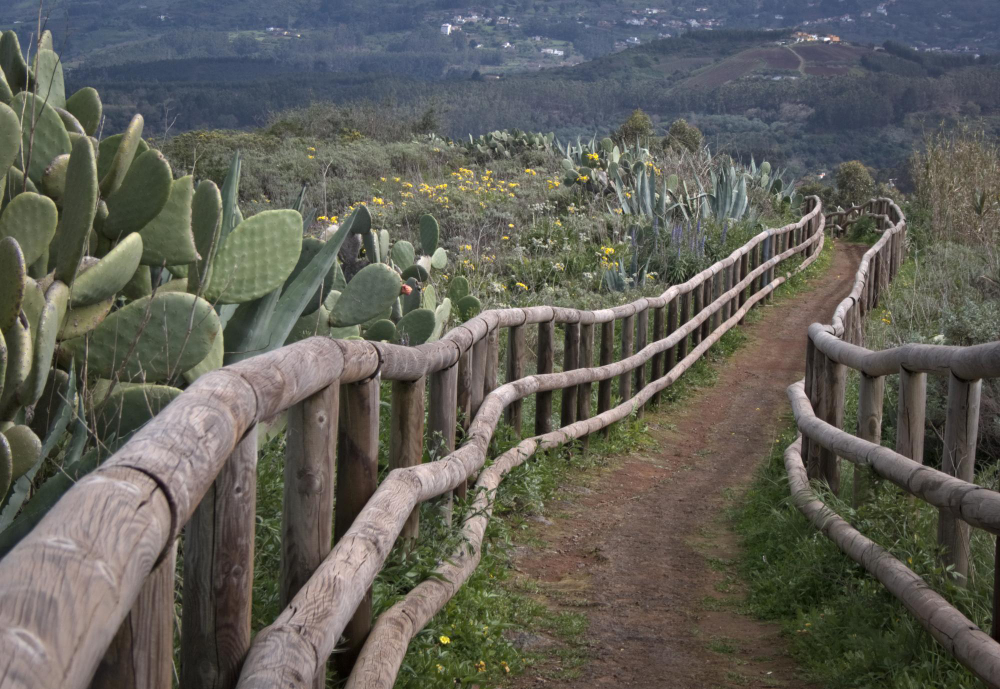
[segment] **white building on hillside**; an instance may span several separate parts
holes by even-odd
[[[445,23],[441,25],[441,33],[447,36],[451,34],[453,27],[453,25],[449,23]]]

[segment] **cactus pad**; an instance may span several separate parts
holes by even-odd
[[[98,164],[98,174],[100,181],[100,189],[102,197],[107,197],[116,191],[123,181],[139,149],[144,123],[142,116],[137,114],[133,118],[123,134],[112,136],[102,140],[99,147]]]
[[[0,239],[0,284],[0,330],[7,331],[18,318],[25,292],[26,266],[22,252],[16,240],[9,238]]]
[[[466,321],[480,313],[482,306],[480,300],[476,297],[471,295],[467,295],[456,302],[455,306],[462,321]]]
[[[296,210],[273,210],[262,212],[242,222],[229,234],[213,261],[210,279],[204,297],[210,301],[231,304],[254,300],[280,287],[295,267],[300,255],[302,242],[302,218]]]
[[[102,118],[102,104],[98,92],[90,87],[83,87],[66,100],[65,109],[73,115],[80,123],[87,135],[94,136]]]
[[[21,310],[28,322],[30,328],[34,331],[37,327],[46,302],[45,291],[40,284],[28,276],[25,280],[25,289],[24,296],[21,306]]]
[[[12,454],[8,441],[0,433],[0,500],[2,500],[9,490],[12,480],[13,471]]]
[[[436,341],[442,336],[447,326],[451,314],[452,304],[450,298],[445,298],[441,304],[435,310],[435,327],[428,341]]]
[[[298,261],[285,282],[286,290],[299,275],[311,262],[325,245],[323,241],[313,237],[307,237],[302,239],[302,246]],[[337,278],[338,270],[338,265],[334,259],[334,264],[323,278],[321,286],[317,288],[316,292],[308,301],[301,315],[308,315],[314,312],[326,299],[329,295]]]
[[[436,291],[433,285],[428,285],[421,291],[421,307],[429,309],[433,311],[437,306],[437,302]]]
[[[20,148],[21,137],[18,115],[7,105],[0,103],[0,173],[6,173],[7,169],[14,163]]]
[[[137,300],[151,295],[153,291],[151,276],[151,269],[147,266],[139,266],[122,289],[122,294],[130,300]]]
[[[383,229],[378,232],[379,255],[382,262],[389,263],[390,237],[388,230]]]
[[[438,246],[440,231],[439,225],[436,219],[432,215],[426,214],[419,219],[419,233],[422,252],[427,255],[432,255],[436,250]]]
[[[121,241],[107,254],[94,265],[78,275],[72,286],[71,297],[71,305],[75,307],[94,304],[114,295],[128,284],[138,268],[143,251],[143,240],[139,234],[131,234]]]
[[[3,331],[7,350],[7,364],[2,393],[0,393],[0,419],[10,416],[7,412],[9,404],[14,398],[17,391],[30,374],[32,362],[32,334],[30,329],[18,318],[11,326]]]
[[[351,232],[362,236],[366,235],[371,231],[372,219],[370,212],[365,204],[361,204],[352,215]]]
[[[400,240],[393,245],[391,251],[391,258],[402,271],[414,264],[415,256],[415,250],[413,246],[410,242],[404,240]]]
[[[470,289],[468,280],[463,276],[456,276],[449,285],[448,294],[449,297],[456,306],[459,300],[469,295]]]
[[[117,190],[106,199],[109,213],[100,231],[107,238],[115,240],[131,233],[139,231],[160,214],[167,202],[170,195],[173,180],[170,165],[159,151],[151,149],[136,157]]]
[[[27,173],[32,182],[39,183],[47,167],[56,156],[71,152],[71,142],[62,120],[52,107],[29,92],[21,92],[15,96],[11,103],[11,108],[28,121],[22,121],[21,144],[23,149],[31,152]],[[16,160],[19,168],[23,170],[20,155]]]
[[[70,289],[63,283],[56,280],[46,293],[46,301],[34,332],[32,371],[22,385],[18,395],[18,400],[22,406],[33,406],[42,395],[55,350],[57,337],[61,323],[66,313]]]
[[[380,248],[377,233],[373,230],[362,236],[362,240],[366,259],[371,263],[380,263],[381,259]]]
[[[53,50],[40,47],[36,54],[32,72],[35,85],[35,91],[39,97],[55,108],[65,108],[66,102],[63,68],[59,57]]]
[[[370,264],[361,269],[347,285],[331,313],[331,325],[335,327],[343,327],[361,324],[389,309],[399,294],[401,285],[400,277],[390,268],[384,264]]]
[[[106,441],[114,438],[123,439],[142,426],[182,393],[181,389],[165,385],[132,384],[114,385],[107,393],[95,395],[95,403],[98,409],[96,416],[97,436]]]
[[[407,279],[405,285],[411,289],[410,293],[402,295],[400,298],[402,314],[406,314],[421,307],[421,290],[419,289],[417,279],[412,277]]]
[[[225,337],[218,337],[213,343],[212,348],[207,356],[195,366],[184,373],[184,378],[189,384],[202,375],[222,367],[224,365],[225,349]],[[161,294],[166,286],[160,288]]]
[[[26,473],[40,458],[42,447],[41,441],[27,425],[16,425],[2,432],[9,445],[12,461],[12,480],[16,480]]]
[[[221,324],[211,305],[206,301],[190,294],[167,293],[141,299],[131,303],[107,317],[88,337],[78,337],[63,343],[63,347],[81,365],[86,361],[89,373],[109,379],[121,371],[124,381],[144,380],[148,382],[165,381],[170,376],[188,370],[199,363],[209,354],[216,338],[221,337]]]
[[[20,247],[25,264],[30,265],[43,255],[55,233],[58,220],[58,211],[54,202],[47,197],[35,193],[25,192],[14,197],[0,216],[0,238],[11,237],[17,241]]]
[[[152,266],[173,265],[186,265],[197,261],[198,256],[191,227],[194,190],[193,176],[188,175],[172,182],[167,202],[159,214],[138,232],[143,241],[142,264]]]
[[[72,284],[87,246],[95,216],[98,199],[98,178],[93,148],[88,140],[80,140],[73,145],[66,173],[66,187],[63,197],[62,215],[51,248],[55,255],[55,278],[68,284]]]
[[[431,257],[430,264],[436,270],[442,270],[447,267],[448,257],[447,251],[443,248],[440,247],[436,249]]]
[[[28,71],[19,43],[16,33],[12,30],[7,30],[0,37],[0,66],[10,87],[15,93],[25,89],[27,85]]]
[[[221,195],[217,186],[209,180],[204,180],[197,186],[192,203],[192,230],[197,251],[200,257],[199,261],[191,265],[196,269],[188,271],[188,289],[192,292],[198,291],[201,282],[207,285],[211,271],[211,264],[217,252],[221,229],[223,208]]]
[[[423,266],[417,263],[415,263],[403,271],[401,276],[403,280],[415,279],[421,282],[426,282],[429,278],[429,273]]]
[[[390,320],[386,319],[382,319],[377,321],[366,329],[364,333],[364,339],[371,341],[384,341],[391,342],[396,339],[396,325]]]
[[[434,312],[428,309],[417,309],[405,315],[397,325],[397,342],[413,345],[423,344],[430,338],[435,328],[436,321]]]
[[[43,174],[41,182],[41,188],[46,195],[61,206],[63,195],[65,191],[66,177],[66,173],[68,168],[69,154],[63,154],[54,158]]]
[[[68,340],[79,337],[93,330],[104,321],[111,309],[114,302],[114,296],[92,305],[68,309],[58,336],[60,340]]]

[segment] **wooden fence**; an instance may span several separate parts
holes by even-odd
[[[788,277],[775,274],[781,263],[800,256],[796,271],[815,261],[823,244],[824,215],[818,198],[811,197],[800,222],[762,232],[723,260],[658,296],[594,312],[547,306],[488,311],[453,329],[439,342],[414,347],[312,338],[203,376],[93,473],[81,479],[0,563],[0,688],[169,687],[172,683],[176,541],[184,531],[179,684],[186,689],[245,687],[322,687],[330,655],[352,687],[391,686],[410,639],[450,597],[475,567],[494,492],[506,472],[536,452],[587,436],[643,409]],[[444,578],[425,581],[372,627],[371,588],[393,545],[418,536],[418,505],[435,497],[460,493],[475,478],[475,506],[463,528],[472,546],[440,568]],[[252,639],[250,622],[256,495],[257,426],[287,414],[279,616]],[[490,441],[502,416],[521,435],[523,398],[535,395],[534,434],[483,470]],[[378,484],[380,382],[391,381],[390,468],[387,478]],[[526,376],[526,328],[538,327],[537,374]],[[564,330],[562,371],[555,370],[556,324]],[[506,331],[506,383],[500,386],[500,332]],[[554,390],[561,390],[560,429],[552,430]],[[465,444],[455,449],[456,424],[466,422]],[[612,407],[612,381],[616,376],[622,403]],[[599,365],[595,366],[596,329],[600,329]],[[425,445],[437,461],[421,463]],[[622,339],[616,358],[616,323]],[[597,410],[590,415],[595,382]]]
[[[905,253],[906,219],[892,200],[880,199],[826,217],[833,232],[842,231],[862,216],[872,216],[883,236],[863,257],[851,294],[837,306],[830,325],[813,324],[809,329],[805,379],[789,387],[788,393],[801,436],[785,451],[785,465],[794,502],[810,521],[897,597],[942,646],[990,687],[1000,687],[1000,608],[994,591],[992,639],[897,559],[864,536],[820,501],[810,488],[809,479],[823,479],[835,493],[840,490],[839,457],[855,464],[853,498],[855,505],[861,504],[868,494],[874,473],[939,509],[938,537],[945,565],[950,565],[961,583],[969,573],[969,526],[1000,535],[1000,493],[973,484],[982,379],[1000,376],[1000,343],[963,347],[910,344],[875,352],[863,347],[863,321],[899,269]],[[927,373],[948,377],[947,415],[940,472],[923,464]],[[885,376],[899,375],[897,434],[894,450],[880,445]],[[857,436],[843,430],[847,367],[860,372]]]

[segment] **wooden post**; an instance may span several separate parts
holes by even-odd
[[[721,294],[727,293],[732,287],[732,266],[722,268],[722,279]],[[720,314],[720,322],[725,322],[730,317],[731,313],[732,300],[728,298],[723,305]]]
[[[201,689],[225,689],[235,687],[242,664],[250,644],[257,471],[257,430],[255,425],[244,436],[193,513],[185,532],[180,686]]]
[[[654,308],[653,323],[653,343],[658,342],[665,338],[665,315],[666,307],[661,307]],[[663,366],[665,359],[665,354],[661,352],[653,357],[651,365],[650,376],[652,382],[660,379],[664,375]],[[651,398],[651,402],[654,406],[659,403],[661,393],[657,390]]]
[[[702,289],[703,296],[702,300],[701,309],[704,310],[708,308],[713,301],[713,286],[714,278],[710,277],[703,282]],[[711,335],[713,319],[714,318],[710,317],[703,321],[700,327],[700,340],[705,340]]]
[[[636,333],[635,352],[638,352],[647,346],[649,328],[648,323],[649,310],[648,307],[638,313],[636,317]],[[646,362],[637,367],[634,372],[634,389],[636,393],[646,386]],[[644,413],[644,406],[640,406],[636,413],[640,419]]]
[[[565,323],[564,328],[564,348],[563,371],[569,371],[580,367],[580,352],[581,338],[580,325],[576,323]],[[577,410],[577,399],[578,391],[577,386],[563,387],[561,394],[560,421],[560,427],[565,427],[575,422]]]
[[[680,297],[678,323],[678,328],[682,327],[689,319],[690,292],[684,292]],[[676,349],[676,359],[678,363],[687,357],[689,337],[684,336],[678,343]],[[669,371],[674,366],[669,366]]]
[[[436,460],[445,457],[455,450],[457,418],[458,363],[432,374],[430,380],[428,423],[430,436],[429,455]],[[442,496],[442,504],[446,514],[450,520],[452,495]],[[454,490],[454,494],[461,499],[466,496],[466,487],[464,483]]]
[[[829,415],[827,404],[830,392],[826,389],[828,381],[826,374],[826,355],[813,345],[812,352],[812,364],[811,371],[812,385],[810,398],[815,413],[818,418],[826,420]],[[820,459],[821,447],[817,441],[809,441],[809,454],[807,460],[807,472],[810,479],[820,479],[824,477]]]
[[[762,258],[762,262],[769,261],[775,254],[775,236],[771,235],[763,244],[762,249],[763,254]],[[764,272],[761,279],[761,290],[773,280],[774,268],[772,267]],[[764,298],[764,304],[770,304],[772,301],[773,291]]]
[[[630,315],[623,318],[622,323],[622,332],[621,355],[620,360],[623,360],[631,356],[633,352],[634,330],[634,315]],[[631,385],[632,371],[627,371],[619,376],[619,393],[622,403],[628,400],[632,397],[631,390]]]
[[[457,410],[459,423],[464,431],[467,431],[472,419],[472,397],[473,377],[472,346],[461,354],[458,361],[457,398]]]
[[[492,329],[487,337],[487,349],[483,394],[484,398],[497,388],[498,383],[499,361],[499,328],[496,327]]]
[[[857,434],[859,438],[878,445],[881,441],[884,385],[884,377],[871,377],[861,372],[859,386],[859,396],[857,418]],[[854,470],[853,491],[853,504],[856,509],[867,500],[875,477],[873,472],[870,468],[855,464]]]
[[[921,464],[924,462],[924,441],[927,387],[927,374],[923,372],[913,372],[901,367],[899,377],[899,388],[897,406],[897,430],[895,451]]]
[[[949,389],[941,471],[970,483],[974,482],[974,470],[982,384],[982,380],[968,381],[962,380],[949,373]],[[963,586],[967,580],[969,565],[969,525],[944,510],[939,510],[938,541],[943,548],[943,564],[952,566]]]
[[[693,291],[693,297],[691,317],[692,320],[702,312],[703,308],[704,288],[703,284],[698,284]],[[700,344],[702,337],[702,326],[700,325],[691,332],[691,348],[694,349]]]
[[[594,323],[580,325],[580,366],[584,368],[592,368],[594,361]],[[592,383],[588,382],[580,385],[577,394],[577,421],[590,418],[592,389]],[[585,453],[589,447],[589,435],[581,437],[581,448]]]
[[[423,457],[424,423],[425,416],[424,403],[426,378],[422,377],[415,381],[392,381],[390,428],[389,470],[421,465]],[[407,551],[411,550],[419,535],[419,505],[414,507],[402,529],[400,536],[404,547]]]
[[[488,350],[489,344],[487,336],[477,341],[472,347],[471,360],[470,405],[468,424],[475,418],[483,401],[485,384]]]
[[[606,366],[614,362],[615,320],[602,323],[600,354],[600,366]],[[611,408],[612,397],[611,378],[600,380],[598,384],[598,415]],[[602,431],[604,437],[608,437],[610,430],[610,426],[605,426]]]
[[[668,305],[667,310],[667,319],[666,330],[663,336],[668,337],[676,331],[678,327],[678,308],[679,298],[675,297]],[[676,345],[667,349],[664,353],[664,375],[668,374],[674,367],[678,359],[678,346]]]
[[[290,408],[287,413],[287,422],[283,498],[282,539],[279,604],[284,609],[330,551],[332,538],[336,452],[338,434],[340,385],[329,386]]]
[[[804,392],[806,397],[810,402],[813,407],[815,414],[815,382],[814,372],[815,348],[811,337],[807,335],[804,383]],[[810,445],[811,439],[806,435],[802,433],[801,452],[801,456],[806,466],[808,479],[812,480],[817,477],[814,474],[814,466],[810,463],[811,451]]]
[[[992,605],[992,622],[991,637],[996,641],[1000,642],[1000,593],[1000,558],[1000,535],[994,539],[994,583]]]
[[[741,254],[739,265],[739,278],[738,282],[742,282],[749,273],[749,252]],[[746,302],[751,285],[740,290],[738,298],[738,310],[743,308]],[[745,319],[745,315],[739,320],[739,325],[743,325]]]
[[[173,686],[174,596],[177,544],[176,540],[166,551],[166,555],[145,581],[136,601],[101,661],[90,685],[90,689],[158,689]]]
[[[554,368],[554,319],[538,323],[538,338],[537,373],[542,374],[552,373]],[[552,428],[552,391],[536,393],[535,435],[551,432]]]
[[[523,325],[509,327],[508,332],[506,372],[506,382],[511,382],[524,377],[526,350],[526,333]],[[514,428],[516,438],[520,440],[522,429],[522,400],[515,400],[505,410],[506,423]]]
[[[378,472],[379,418],[379,379],[377,375],[371,379],[342,386],[338,439],[335,517],[334,522],[334,544],[338,543],[348,531],[354,520],[377,489]],[[334,655],[334,665],[340,678],[348,677],[371,628],[372,618],[372,591],[370,587],[344,630],[344,650]]]

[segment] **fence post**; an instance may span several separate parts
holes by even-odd
[[[674,333],[678,328],[678,307],[679,297],[675,296],[669,303],[667,309],[667,319],[666,330],[663,336],[668,337]],[[678,359],[677,352],[679,346],[675,345],[664,351],[664,367],[663,374],[666,375],[674,368]]]
[[[811,338],[807,333],[807,341],[805,362],[804,391],[806,397],[809,401],[815,413],[815,404],[816,400],[814,364],[815,356],[815,348]],[[811,439],[802,432],[801,456],[806,466],[807,472],[807,477],[811,480],[815,478],[815,468],[810,460],[811,452]]]
[[[473,360],[472,346],[461,353],[458,361],[457,398],[457,410],[459,422],[463,430],[467,431],[472,419]]]
[[[777,237],[773,234],[768,237],[763,246],[763,262],[771,260],[776,254],[774,245]],[[762,276],[761,289],[763,289],[774,280],[774,268],[773,266],[765,271]],[[773,290],[764,298],[764,303],[771,304],[773,297]]]
[[[702,300],[701,309],[704,310],[710,306],[713,300],[713,291],[714,275],[705,280],[702,286]],[[700,340],[705,340],[710,336],[712,328],[713,317],[711,316],[703,321],[700,327]]]
[[[631,356],[633,352],[634,331],[635,315],[629,315],[623,318],[622,323],[621,354],[620,360],[623,360]],[[619,395],[623,403],[631,398],[631,387],[632,371],[627,371],[619,376]]]
[[[684,292],[680,297],[680,305],[678,319],[678,328],[683,326],[689,321],[689,308],[691,297],[690,292]],[[678,343],[676,347],[676,360],[679,362],[686,358],[688,351],[688,344],[689,338],[686,334]]]
[[[579,362],[581,338],[580,327],[579,323],[565,323],[564,328],[564,346],[563,371],[568,371],[581,367]],[[574,423],[576,419],[578,390],[576,386],[563,387],[561,394],[560,421],[560,427],[564,427]]]
[[[636,315],[636,331],[635,352],[638,352],[647,346],[649,326],[648,322],[649,310],[648,305]],[[637,367],[634,372],[634,389],[636,393],[646,386],[646,362]],[[640,419],[644,415],[644,404],[637,409],[637,414]]]
[[[655,307],[653,314],[653,333],[652,337],[655,344],[665,338],[665,316],[666,306]],[[664,374],[663,366],[665,359],[665,353],[662,352],[653,356],[651,365],[650,374],[651,381],[659,380]],[[651,398],[651,403],[654,405],[658,404],[660,399],[660,392],[656,391]]]
[[[722,271],[722,279],[721,294],[728,293],[733,285],[732,280],[733,278],[731,266],[725,266]],[[720,321],[724,322],[728,320],[731,314],[732,300],[728,298],[722,306],[721,312]]]
[[[870,377],[861,371],[859,385],[859,394],[857,418],[857,433],[859,438],[877,445],[881,442],[884,385],[884,376]],[[854,468],[853,493],[853,504],[856,509],[867,500],[875,476],[872,469],[856,464]]]
[[[924,440],[927,385],[927,374],[923,372],[913,372],[901,367],[899,375],[899,386],[897,408],[897,430],[895,451],[921,464],[924,462]]]
[[[337,441],[338,435],[340,385],[334,383],[288,409],[284,473],[281,565],[279,591],[279,604],[284,609],[331,550]]]
[[[811,378],[812,382],[810,399],[816,416],[821,419],[827,420],[826,401],[829,397],[829,392],[824,389],[827,382],[825,372],[826,358],[825,354],[813,345],[812,354]],[[818,441],[811,439],[808,445],[809,453],[807,460],[807,474],[810,479],[820,479],[824,477],[820,460],[821,447]]]
[[[743,281],[749,273],[749,252],[745,252],[740,255],[739,264],[738,284]],[[740,290],[738,297],[738,308],[742,309],[745,305],[751,286],[747,286]],[[745,319],[745,315],[739,320],[739,325],[743,325]]]
[[[415,381],[392,381],[390,429],[389,470],[421,465],[423,456],[424,422],[425,376]],[[419,535],[419,504],[412,510],[399,536],[406,551],[411,550]]]
[[[974,482],[974,470],[982,384],[981,380],[965,381],[950,373],[943,455],[941,471],[970,483]],[[944,510],[939,510],[938,541],[943,548],[943,564],[952,565],[963,586],[967,580],[969,565],[969,525]]]
[[[380,375],[367,380],[344,385],[341,394],[340,416],[338,434],[336,493],[334,528],[334,543],[340,542],[355,519],[377,488],[378,473],[379,419],[379,393]],[[345,650],[334,655],[334,664],[339,677],[347,678],[371,629],[372,617],[372,591],[370,587],[343,632]]]
[[[173,680],[174,593],[177,545],[176,540],[167,550],[164,558],[147,578],[134,605],[120,627],[99,665],[90,685],[90,689],[141,689],[171,687]]]
[[[475,418],[483,401],[485,384],[488,349],[489,345],[488,334],[473,344],[471,355],[470,398],[470,408],[468,424]]]
[[[703,311],[704,288],[703,283],[699,283],[693,290],[691,318],[693,320]],[[694,328],[691,334],[691,350],[695,349],[700,344],[702,337],[702,325],[700,324]]]
[[[458,409],[457,402],[458,380],[458,363],[430,375],[430,383],[428,421],[430,441],[429,451],[432,459],[440,459],[454,451]],[[447,494],[441,497],[442,505],[449,523],[452,509],[452,494]],[[464,499],[466,486],[464,481],[453,493]]]
[[[497,384],[499,367],[499,327],[494,327],[489,333],[487,337],[487,349],[484,379],[483,396],[485,397],[497,388]]]
[[[543,321],[538,324],[538,336],[537,373],[542,374],[552,373],[554,368],[554,318],[553,320]],[[536,405],[535,434],[539,435],[550,432],[552,428],[552,391],[536,392]]]
[[[579,363],[582,368],[589,368],[593,367],[594,351],[594,323],[580,325],[580,354]],[[577,421],[584,420],[590,418],[592,389],[592,383],[588,382],[582,384],[578,387],[577,398]],[[580,442],[582,451],[586,452],[589,447],[589,435],[584,435]]]
[[[524,377],[524,373],[526,350],[526,334],[524,324],[508,327],[506,374],[506,382],[511,382]],[[520,440],[522,429],[522,400],[514,400],[505,411],[506,423],[514,428],[516,438]],[[432,394],[434,389],[432,384]]]
[[[235,686],[250,642],[257,471],[257,427],[253,426],[236,447],[188,522],[185,533],[180,687],[202,689],[227,689]]]
[[[822,418],[831,425],[839,429],[843,427],[846,386],[846,366],[824,356],[823,371],[825,378],[821,391],[825,413]],[[834,494],[840,494],[840,482],[839,459],[834,451],[825,448],[820,448],[820,469],[822,477],[827,483]]]
[[[604,367],[612,363],[614,359],[615,321],[613,320],[602,323],[600,354],[600,366]],[[597,412],[600,414],[610,409],[612,400],[612,382],[609,377],[598,382],[598,405]],[[610,434],[610,426],[605,426],[601,431],[605,439]]]

